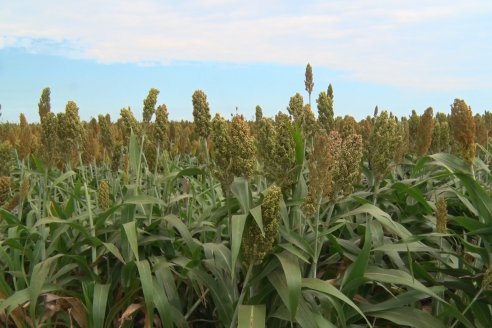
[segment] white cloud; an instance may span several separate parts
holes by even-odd
[[[47,2],[27,1],[9,2],[0,13],[0,48],[16,46],[35,52],[46,52],[94,60],[104,63],[131,62],[140,64],[159,63],[165,64],[177,61],[221,61],[245,63],[263,62],[285,64],[304,64],[308,61],[315,65],[341,70],[349,78],[376,83],[432,89],[451,89],[489,85],[483,70],[491,70],[488,58],[492,55],[490,46],[491,32],[483,27],[488,24],[485,15],[492,13],[492,3],[485,1],[422,1],[317,1],[305,2],[287,1],[189,0],[178,2],[150,0],[140,1],[90,1],[79,2],[53,1]]]

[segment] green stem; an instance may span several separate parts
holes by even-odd
[[[312,278],[316,278],[317,277],[317,273],[318,253],[318,248],[319,228],[320,207],[321,205],[321,194],[318,198],[317,206],[317,210],[314,229],[315,229],[315,239],[314,252],[312,268]]]
[[[96,236],[92,212],[91,200],[87,184],[86,174],[85,172],[85,168],[83,164],[80,151],[78,151],[79,162],[80,162],[84,188],[88,213],[89,221],[90,234],[94,239]],[[97,255],[95,246],[91,246],[91,257],[93,265],[96,261]],[[93,269],[95,274],[97,275],[98,273],[97,265],[94,265]]]
[[[439,301],[436,305],[435,312],[435,316],[437,316],[440,314],[441,310],[441,305]],[[441,283],[443,283],[443,276],[442,272],[438,272],[437,275],[436,280]],[[443,252],[443,237],[439,237],[440,239],[440,251]],[[442,267],[442,263],[439,261],[438,260],[437,267],[439,269],[443,268]],[[444,292],[443,292],[438,295],[442,297],[444,296]]]
[[[206,163],[207,165],[208,173],[207,177],[211,192],[212,204],[213,208],[217,207],[216,206],[216,198],[215,189],[213,185],[212,170],[210,158],[210,155],[208,149],[208,142],[206,138],[203,138],[203,142],[204,150],[206,157]]]
[[[376,181],[374,186],[373,201],[373,205],[376,205],[377,201],[377,196],[379,192],[380,182],[381,181]]]
[[[247,289],[247,285],[249,281],[253,269],[253,265],[254,264],[250,263],[248,269],[243,285],[238,301],[237,305],[235,309],[233,317],[231,323],[230,328],[234,328],[236,326],[239,308],[239,307],[242,303]]]
[[[208,293],[209,293],[210,289],[207,289],[202,295],[192,306],[185,315],[184,318],[186,320],[188,320],[191,315],[198,306],[199,304],[203,302],[203,300]]]
[[[43,205],[41,209],[41,219],[46,216],[48,197],[48,167],[45,167],[44,181],[43,192]],[[43,261],[46,259],[46,251],[45,247],[46,233],[45,227],[44,225],[40,225],[41,243],[41,257]]]
[[[474,303],[479,297],[484,290],[484,288],[482,287],[472,300],[465,309],[462,314],[465,315],[466,313],[471,307]],[[454,328],[459,321],[460,320],[456,320],[451,326],[450,328]]]

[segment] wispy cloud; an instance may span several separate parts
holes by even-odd
[[[492,73],[490,41],[492,37],[491,26],[492,3],[488,1],[333,1],[289,1],[185,0],[180,2],[151,0],[139,1],[89,1],[79,2],[53,1],[46,2],[30,1],[9,2],[0,13],[0,48],[21,47],[33,52],[48,53],[93,60],[104,63],[166,64],[179,61],[220,61],[242,63],[304,64],[308,61],[316,65],[344,71],[346,78],[376,83],[434,90],[446,90],[491,85],[487,72]]]

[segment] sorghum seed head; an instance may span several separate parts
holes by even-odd
[[[446,233],[447,227],[447,218],[448,214],[447,209],[447,203],[445,198],[440,196],[437,200],[436,205],[436,231],[439,233]]]
[[[0,205],[4,203],[9,197],[10,190],[11,184],[11,178],[8,176],[0,176]]]
[[[242,242],[244,258],[248,264],[260,265],[265,257],[272,252],[274,244],[277,239],[280,221],[280,202],[282,195],[280,187],[274,185],[268,189],[268,190],[261,206],[264,232],[263,236],[258,226],[254,220],[250,220],[245,229]]]
[[[99,187],[98,194],[98,203],[100,208],[104,210],[105,209],[109,208],[110,204],[109,189],[109,184],[107,180],[102,180]]]

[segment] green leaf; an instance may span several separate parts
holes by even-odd
[[[6,210],[2,208],[0,208],[0,217],[1,217],[10,225],[17,225],[21,223],[18,220],[17,216]]]
[[[352,301],[343,293],[329,283],[316,278],[304,278],[302,281],[302,287],[307,288],[318,291],[331,296],[337,298],[353,308],[356,312],[360,314],[362,318],[366,321],[369,327],[372,327],[371,323],[368,320],[364,314],[354,302]]]
[[[345,213],[336,217],[337,220],[343,218],[349,217],[361,214],[369,214],[382,224],[388,230],[404,239],[411,237],[412,233],[399,223],[392,220],[391,216],[387,213],[372,204],[363,204],[363,205],[351,211]]]
[[[134,221],[123,224],[123,227],[131,249],[137,261],[139,261],[138,246],[137,232],[136,228],[135,221]]]
[[[13,310],[20,305],[26,304],[27,302],[31,300],[30,289],[26,287],[26,289],[19,290],[11,295],[6,299],[0,299],[0,312],[6,309],[9,313]],[[40,290],[39,295],[46,293],[50,293],[59,290],[59,287],[54,285],[46,285]]]
[[[259,228],[262,234],[263,237],[264,235],[263,221],[262,216],[261,205],[260,205],[251,209],[250,212]]]
[[[232,232],[231,241],[232,242],[231,249],[232,262],[231,275],[234,275],[237,259],[239,254],[242,241],[242,237],[247,217],[246,213],[241,215],[236,215],[232,216],[231,221],[231,228]]]
[[[129,141],[129,162],[131,171],[134,173],[138,172],[140,168],[140,146],[137,137],[132,130],[131,135]]]
[[[110,243],[103,243],[103,244],[106,248],[109,251],[121,262],[124,264],[126,263],[123,258],[120,252],[116,246],[114,244]]]
[[[65,180],[73,176],[76,176],[76,173],[72,170],[71,170],[64,173],[58,177],[53,181],[53,185],[56,186]]]
[[[292,244],[290,243],[281,243],[283,244],[278,244],[278,246],[286,250],[291,253],[299,259],[306,263],[306,264],[310,264],[311,262],[310,257],[308,256]]]
[[[296,165],[300,167],[302,167],[304,160],[305,153],[304,146],[304,140],[302,136],[302,132],[300,127],[295,127],[292,132],[292,136],[295,144],[295,155]]]
[[[110,288],[110,284],[95,284],[94,287],[93,303],[92,310],[93,328],[103,328],[104,326],[107,302]]]
[[[399,309],[412,304],[420,301],[429,297],[427,293],[421,291],[415,290],[411,290],[400,294],[396,297],[389,298],[388,300],[378,303],[373,304],[371,303],[362,303],[359,308],[366,314],[370,314],[374,312],[380,312],[395,309]],[[445,291],[445,288],[441,286],[431,287],[430,288],[433,292],[437,294]]]
[[[135,195],[124,199],[123,204],[145,205],[153,204],[166,205],[166,203],[160,199],[146,195]]]
[[[241,177],[235,177],[233,182],[230,187],[233,194],[239,202],[243,213],[249,213],[251,206],[251,196],[247,180]]]
[[[163,219],[166,221],[178,231],[183,238],[188,247],[191,252],[193,254],[198,247],[198,246],[196,242],[193,238],[188,228],[181,219],[180,219],[175,215],[170,214],[172,215],[166,215]]]
[[[265,305],[239,305],[238,322],[238,328],[261,328],[265,327],[266,307]]]
[[[403,308],[388,310],[379,312],[375,312],[371,313],[371,317],[372,316],[385,319],[390,321],[398,325],[403,326],[407,326],[419,328],[445,328],[444,324],[436,318],[430,314],[420,310],[414,308],[408,307],[403,307]]]
[[[142,261],[136,262],[137,267],[139,272],[140,279],[143,291],[145,304],[146,304],[147,314],[148,320],[153,323],[154,303],[154,295],[153,282],[152,275],[149,263],[146,259]]]
[[[181,177],[186,176],[191,177],[199,175],[205,175],[205,173],[203,170],[196,167],[189,167],[191,168],[186,168],[180,171],[176,176],[177,177]]]
[[[284,251],[281,253],[275,254],[279,260],[282,266],[285,276],[287,285],[288,293],[288,302],[287,306],[289,310],[291,316],[291,320],[295,320],[298,305],[301,294],[301,282],[302,282],[300,269],[298,259],[290,253]]]
[[[469,198],[473,205],[478,211],[478,216],[480,221],[489,225],[492,225],[492,197],[485,191],[481,185],[470,176],[466,174],[456,173],[456,175],[459,179],[468,192]]]
[[[457,156],[446,153],[439,153],[428,156],[435,161],[430,163],[444,167],[451,172],[455,173],[460,172],[471,174],[470,165],[465,161]]]
[[[52,264],[63,254],[58,254],[43,261],[38,263],[34,266],[30,281],[29,290],[30,300],[31,298],[30,307],[30,314],[32,318],[37,318],[35,310],[37,303],[38,298],[44,285],[47,284],[47,280]]]
[[[414,278],[408,273],[400,270],[388,269],[383,269],[373,266],[369,266],[365,272],[364,276],[367,280],[408,286],[409,287],[423,292],[439,300],[445,302],[437,294]]]
[[[407,184],[399,182],[398,182],[394,184],[393,183],[392,188],[396,189],[401,192],[402,192],[415,199],[428,213],[432,213],[433,211],[431,207],[428,203],[423,194],[416,186],[411,186]]]
[[[393,252],[424,252],[435,253],[438,251],[437,250],[426,245],[421,242],[415,242],[407,243],[403,242],[401,243],[391,243],[382,245],[377,247],[373,249],[374,251]]]
[[[342,286],[342,290],[351,296],[353,296],[358,288],[363,282],[364,273],[368,265],[370,252],[372,245],[372,239],[369,219],[366,224],[364,243],[363,247],[358,256],[355,262],[351,264],[343,278]]]

